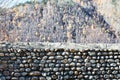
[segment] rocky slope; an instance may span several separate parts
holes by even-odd
[[[48,0],[48,1],[41,3],[34,3],[28,2],[24,4],[13,7],[5,10],[0,13],[0,41],[8,41],[12,42],[16,41],[29,41],[54,42],[66,42],[85,43],[90,43],[88,42],[97,43],[99,42],[104,43],[115,43],[120,42],[119,30],[118,28],[116,32],[116,29],[113,22],[113,24],[111,24],[111,23],[106,16],[103,15],[102,12],[98,11],[100,10],[99,6],[96,5],[99,3],[91,0],[75,0],[69,1],[71,0],[66,1],[62,0],[61,1],[53,0]]]
[[[120,5],[120,0],[97,0],[93,2],[95,3],[97,7],[97,11],[100,13],[102,14],[100,15],[103,15],[105,20],[108,22],[108,25],[109,23],[116,32],[117,33],[119,33],[120,31],[120,22],[119,24],[120,18],[120,7],[119,3]]]

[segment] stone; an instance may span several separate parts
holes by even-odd
[[[70,58],[68,58],[68,62],[72,62],[72,59]]]
[[[2,80],[6,80],[6,79],[4,76],[0,76],[0,79]]]
[[[50,71],[50,68],[44,68],[43,71],[48,72]]]
[[[47,80],[43,77],[39,77],[39,80]]]
[[[97,61],[94,60],[90,60],[91,63],[95,63]]]
[[[43,59],[41,60],[45,60],[49,57],[45,56],[41,58]]]
[[[58,70],[58,68],[53,68],[53,71],[57,72]]]
[[[24,66],[24,64],[20,64],[20,67],[23,68]]]
[[[56,56],[56,59],[61,59],[59,60],[63,59],[63,56]]]
[[[74,56],[75,59],[80,59],[80,56]]]
[[[26,69],[27,68],[29,67],[29,64],[26,64],[24,65]]]
[[[26,72],[30,72],[32,70],[30,68],[26,68],[25,70]]]
[[[22,72],[26,69],[24,68],[23,68],[18,69]]]
[[[23,76],[25,76],[29,73],[25,72],[22,72],[21,75]]]
[[[47,58],[51,60],[54,59],[54,56],[50,56],[51,57]]]
[[[117,77],[120,78],[120,74],[117,74]]]
[[[42,76],[46,76],[47,75],[44,71],[44,73],[42,73]]]
[[[38,80],[38,77],[32,77],[31,80]]]
[[[34,63],[39,63],[40,61],[36,59],[35,58]]]
[[[22,74],[18,73],[14,73],[15,78],[16,77],[18,77]]]
[[[77,71],[81,71],[81,68],[79,67],[76,68]]]
[[[38,71],[33,71],[28,74],[31,76],[40,76],[42,74]]]
[[[93,56],[97,53],[93,52],[89,52],[90,57],[91,56]]]
[[[41,60],[40,64],[41,62],[43,65],[46,61],[45,60]]]
[[[7,79],[5,80],[10,80],[12,78],[9,76],[4,77]]]
[[[9,71],[5,71],[2,73],[6,76],[10,75],[10,72]]]
[[[0,57],[3,57],[4,55],[4,53],[0,53]]]
[[[15,56],[15,53],[10,53],[10,56]]]
[[[25,77],[19,77],[19,80],[26,80]]]
[[[67,59],[64,59],[63,62],[64,63],[66,64],[68,61]]]
[[[20,64],[21,62],[21,60],[19,59],[17,59],[16,64]]]
[[[71,65],[69,66],[75,66],[75,63],[73,62],[69,64]]]
[[[18,80],[18,77],[13,77],[10,79],[14,80]]]
[[[72,75],[73,75],[74,72],[73,71],[69,71],[69,74]]]
[[[52,79],[57,79],[57,76],[56,75],[52,75]]]
[[[22,63],[24,64],[28,61],[25,60],[23,60]]]
[[[15,55],[14,57],[11,57],[11,60],[16,60],[16,59]]]
[[[110,66],[114,66],[114,67],[118,65],[115,63],[111,63]]]
[[[46,77],[47,80],[51,80],[51,77]]]
[[[50,67],[54,67],[56,65],[54,63],[50,63],[49,66]]]
[[[47,55],[50,56],[55,56],[55,53],[51,52],[48,52]]]

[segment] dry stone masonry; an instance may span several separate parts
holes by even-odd
[[[85,44],[65,43],[22,43],[18,42],[20,43],[0,43],[0,79],[3,80],[119,80],[120,78],[120,48],[119,50],[120,45],[118,44]]]

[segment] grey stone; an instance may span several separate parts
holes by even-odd
[[[117,77],[120,78],[120,74],[117,74]]]
[[[39,63],[40,61],[36,59],[35,58],[34,63]]]
[[[23,76],[25,76],[29,73],[25,72],[22,72],[21,75]]]
[[[73,75],[74,72],[73,71],[69,71],[69,74],[72,75]]]
[[[44,68],[43,71],[48,72],[50,71],[50,68]]]
[[[42,76],[46,76],[47,74],[46,73],[42,73]]]
[[[28,74],[31,76],[40,76],[42,74],[38,71],[33,71]]]
[[[97,53],[93,52],[89,52],[89,55],[93,56],[94,55]]]
[[[117,63],[111,63],[110,66],[114,66],[115,68],[116,64]]]
[[[91,63],[95,63],[97,61],[94,60],[90,60]]]
[[[16,77],[18,77],[22,74],[18,73],[14,73],[15,78]]]
[[[58,68],[53,68],[53,71],[58,71]]]
[[[30,68],[26,68],[25,70],[26,72],[30,72],[32,70]]]
[[[3,75],[2,77],[1,75],[0,80],[6,80],[6,79]]]
[[[20,77],[19,80],[26,80],[25,77]]]
[[[59,60],[63,59],[63,56],[56,56],[56,59],[61,59]]]
[[[15,53],[10,53],[10,56],[15,56]]]
[[[38,80],[38,77],[32,77],[31,80]]]

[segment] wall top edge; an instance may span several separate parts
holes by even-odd
[[[32,49],[30,48],[39,49],[62,49],[60,48],[66,49],[70,49],[81,50],[85,50],[90,49],[91,50],[96,49],[100,50],[104,49],[111,50],[120,50],[120,44],[114,44],[100,43],[57,43],[43,42],[16,42],[12,43],[6,42],[1,42],[0,45],[0,50],[3,50],[3,48],[6,49],[12,48],[15,49]]]

